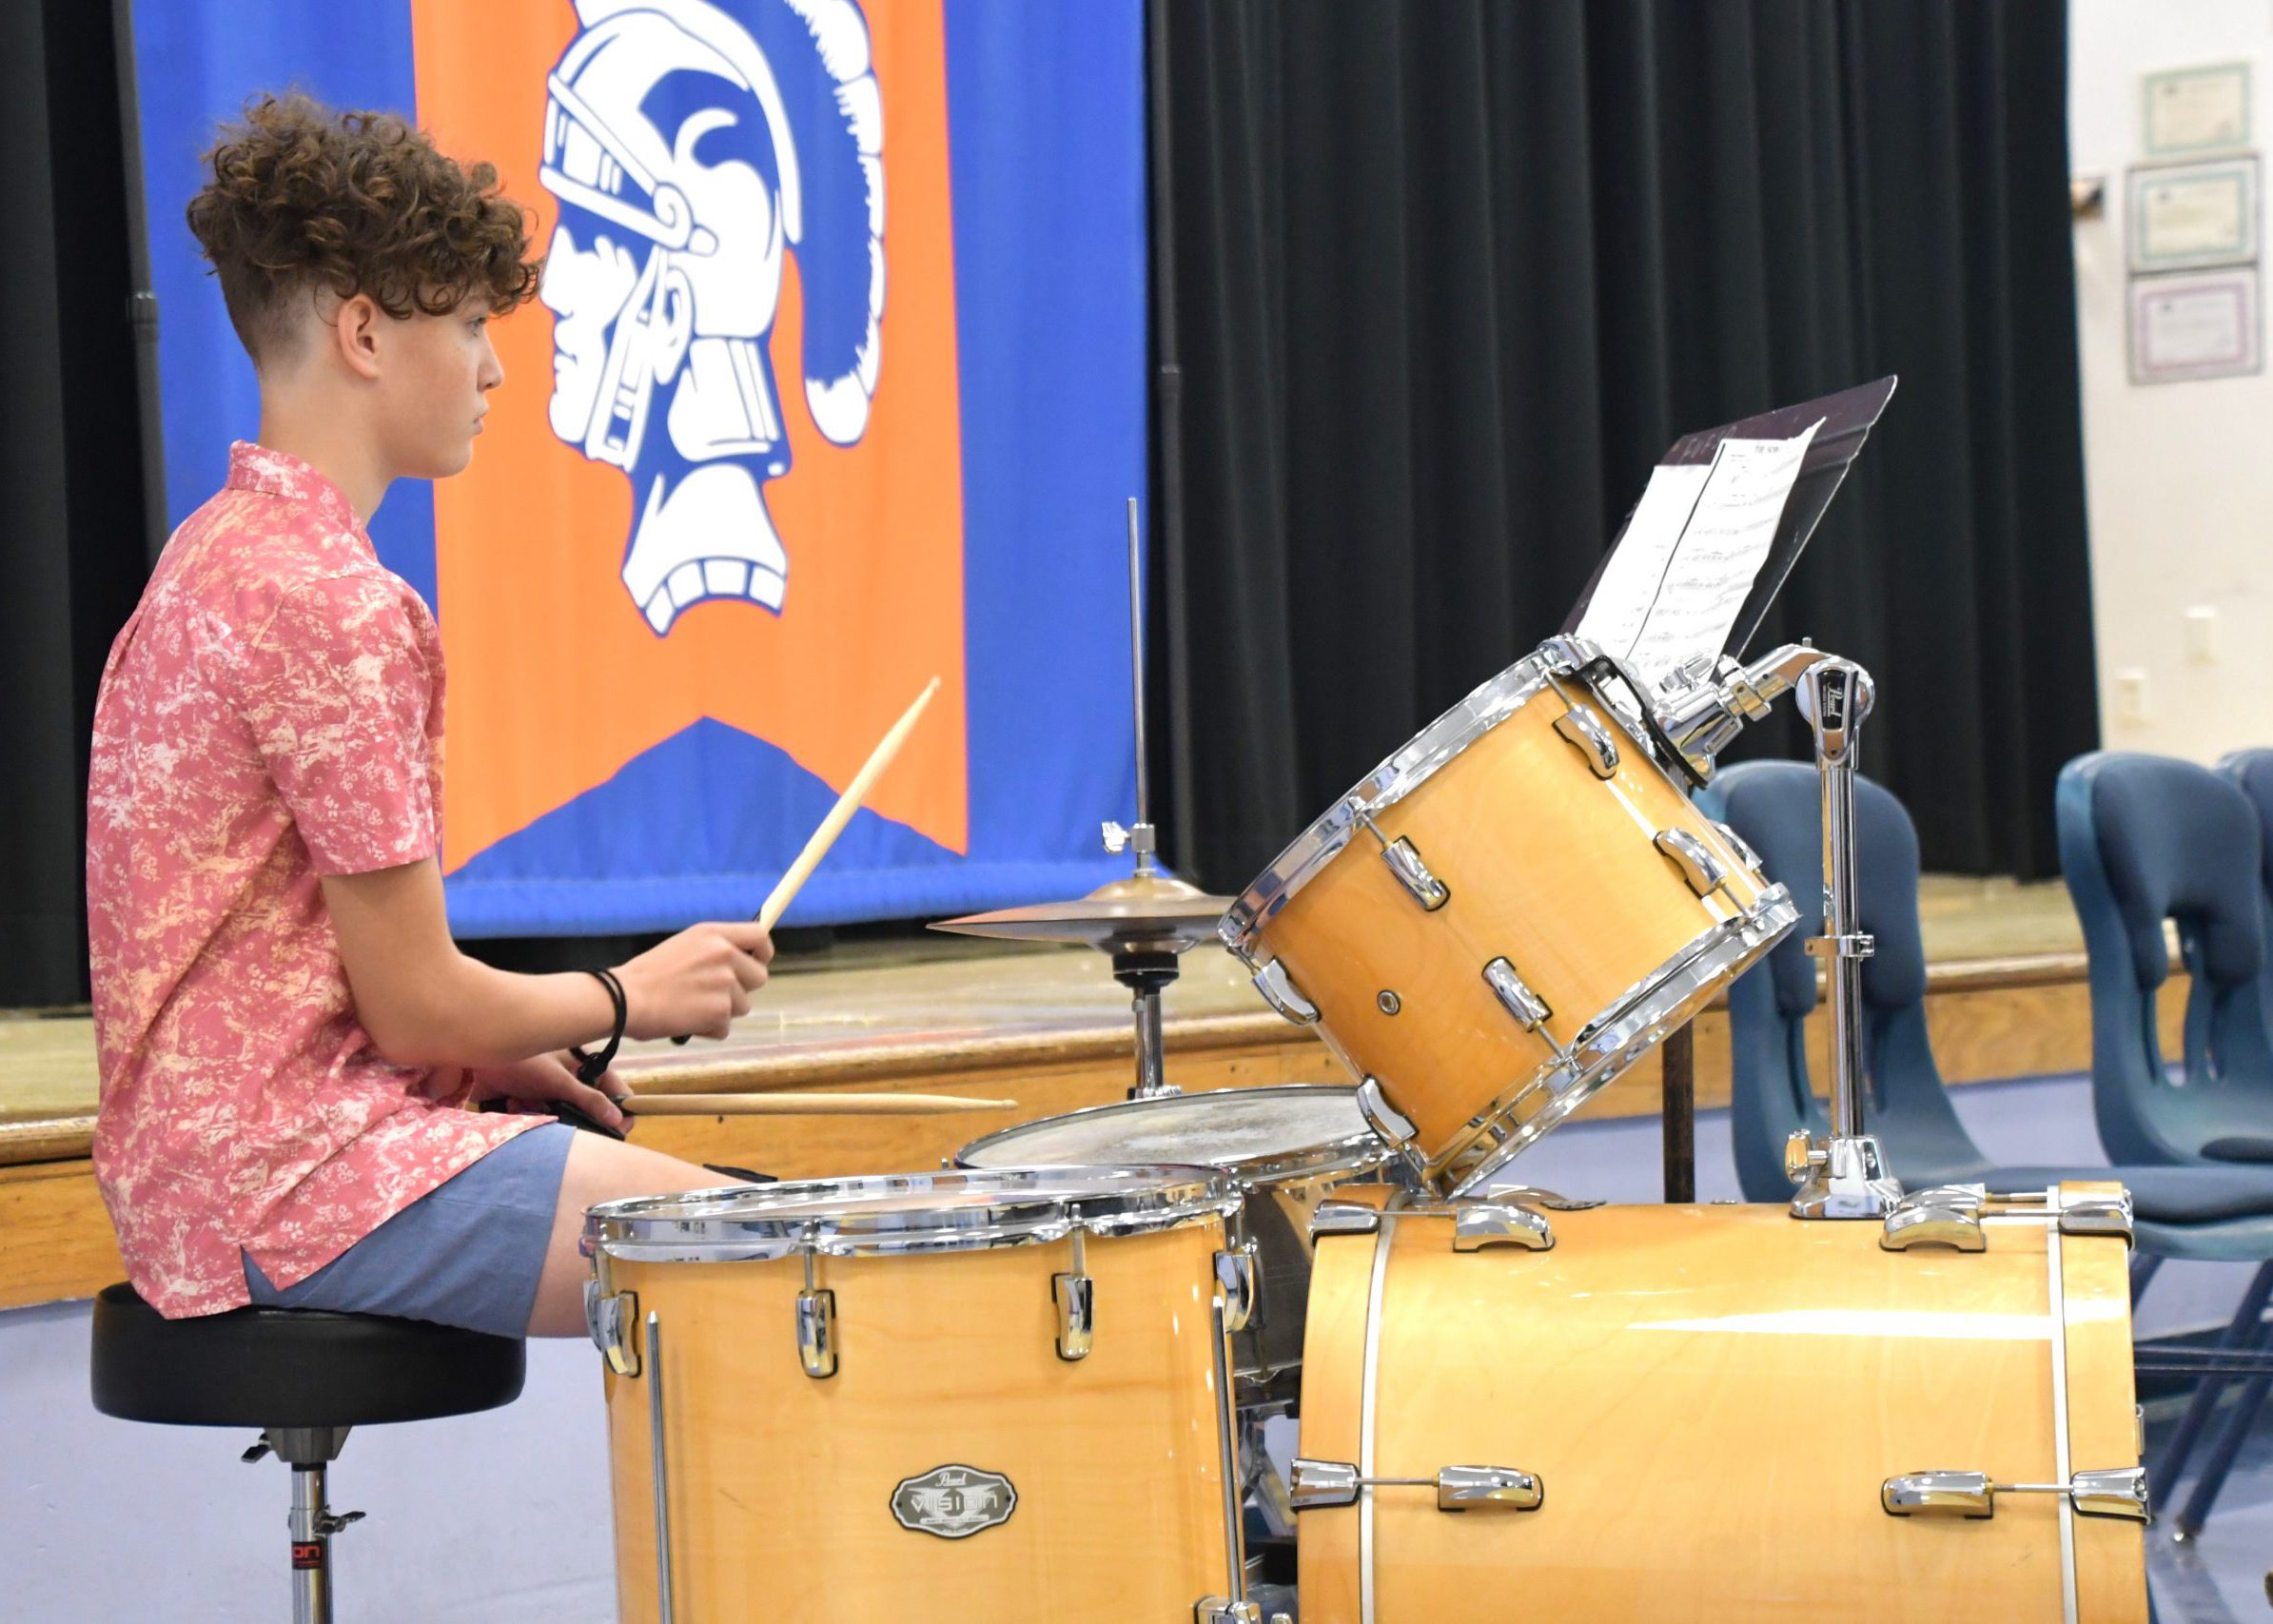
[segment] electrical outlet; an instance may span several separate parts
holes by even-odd
[[[2219,612],[2213,606],[2198,605],[2189,607],[2185,612],[2185,646],[2189,662],[2198,665],[2214,665],[2218,659],[2216,635]]]
[[[2129,724],[2144,724],[2151,719],[2149,674],[2143,668],[2130,668],[2117,671],[2113,675],[2114,708],[2117,721]]]

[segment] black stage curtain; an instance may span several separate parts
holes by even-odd
[[[2097,742],[2067,180],[2065,8],[2056,0],[1155,0],[1166,7],[1167,253],[1183,382],[1184,531],[1159,556],[1168,851],[1210,889],[1237,889],[1339,793],[1463,693],[1557,630],[1660,453],[1676,436],[1895,371],[1895,399],[1754,646],[1802,636],[1865,662],[1880,684],[1862,765],[1906,798],[1930,868],[2038,876],[2057,871],[2049,796],[2058,766]],[[1788,704],[1737,753],[1802,753]]]
[[[110,639],[130,613],[147,571],[143,448],[135,384],[128,171],[109,7],[82,0],[0,5],[0,210],[10,228],[0,270],[0,507],[9,531],[0,552],[0,1008],[77,1004],[87,997],[83,872],[86,759],[94,694]]]

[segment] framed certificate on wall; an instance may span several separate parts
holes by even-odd
[[[2239,158],[2185,164],[2132,167],[2127,173],[2128,258],[2133,274],[2195,268],[2254,261],[2260,252],[2260,162],[2255,155]]]
[[[2251,132],[2250,68],[2246,62],[2207,66],[2146,74],[2142,82],[2142,147],[2150,157],[2180,157],[2248,147]]]
[[[2262,370],[2262,336],[2259,270],[2254,264],[2218,270],[2133,279],[2129,291],[2130,377],[2135,384],[2179,382],[2256,374]]]

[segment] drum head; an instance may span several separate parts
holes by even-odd
[[[1330,1086],[1286,1086],[1156,1097],[1095,1107],[1014,1126],[975,1141],[957,1154],[958,1164],[977,1168],[1042,1167],[1157,1163],[1197,1164],[1226,1169],[1247,1183],[1323,1170],[1363,1171],[1394,1154],[1370,1129],[1356,1105],[1355,1088]]]
[[[596,1206],[587,1214],[586,1235],[600,1252],[631,1262],[755,1262],[805,1252],[840,1256],[979,1249],[1058,1241],[1077,1228],[1098,1236],[1147,1231],[1233,1213],[1242,1203],[1237,1183],[1210,1167],[1150,1164],[961,1171],[784,1183],[616,1201]]]

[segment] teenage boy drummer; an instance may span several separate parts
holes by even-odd
[[[364,528],[395,478],[446,478],[467,467],[489,393],[504,381],[485,323],[532,297],[539,283],[520,209],[499,195],[490,165],[463,169],[389,114],[337,113],[296,97],[260,100],[208,154],[210,177],[187,212],[260,382],[259,442],[233,444],[226,484],[175,532],[107,662],[94,717],[88,806],[88,890],[102,1093],[93,1161],[133,1285],[169,1318],[217,1313],[250,1302],[399,1314],[514,1336],[580,1331],[580,1215],[596,1201],[719,1184],[704,1168],[534,1114],[463,1109],[481,1098],[564,1103],[620,1126],[613,1072],[583,1083],[563,1050],[625,1035],[723,1034],[766,980],[771,942],[753,923],[699,924],[614,969],[622,1005],[601,972],[520,976],[462,956],[448,935],[438,863],[444,675],[436,624],[416,593],[378,562]]]

